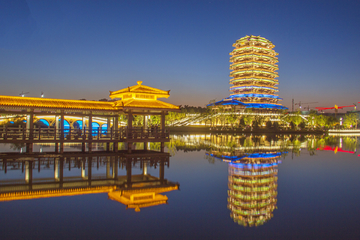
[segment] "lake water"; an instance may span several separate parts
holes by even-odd
[[[111,186],[116,178],[121,185],[128,180],[129,168],[132,175],[133,187],[137,189],[136,193],[123,191],[124,196],[134,194],[140,201],[152,198],[145,204],[127,206],[118,199],[112,198],[108,191],[87,194],[79,192],[73,195],[55,190],[46,197],[42,196],[24,200],[21,196],[16,200],[3,199],[0,203],[0,239],[360,239],[360,162],[358,137],[306,136],[295,135],[283,136],[209,135],[172,135],[172,140],[167,146],[167,150],[171,155],[170,160],[156,156],[143,161],[125,160],[115,161],[113,156],[103,156],[94,154],[90,162],[92,166],[89,171],[89,156],[73,158],[64,161],[56,156],[49,158],[40,158],[29,165],[30,159],[7,160],[5,169],[4,158],[1,154],[0,175],[0,190],[14,193],[29,183],[27,172],[29,168],[33,169],[31,174],[33,189],[42,184],[50,189],[59,186],[41,183],[54,177],[54,169],[62,173],[66,179],[78,179],[94,186],[95,180],[105,176]],[[21,152],[21,146],[4,145],[0,148],[2,152]],[[150,182],[136,184],[136,176],[147,175]],[[51,146],[36,146],[34,151],[44,152],[52,150]],[[66,151],[70,152],[80,151],[76,146],[67,146]],[[156,190],[162,184],[167,184],[167,190],[162,192]],[[71,185],[63,185],[62,189],[70,189]],[[159,148],[155,143],[149,147],[153,149]],[[91,171],[92,178],[87,177]],[[157,192],[151,195],[151,191]],[[165,202],[160,200],[167,198]]]

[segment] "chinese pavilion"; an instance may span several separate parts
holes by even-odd
[[[142,81],[138,81],[137,85],[114,91],[110,91],[110,98],[114,100],[105,102],[99,101],[74,100],[8,96],[0,95],[0,113],[7,116],[0,120],[10,122],[11,116],[21,116],[26,123],[26,127],[13,129],[4,125],[0,130],[0,143],[27,143],[27,152],[32,152],[32,143],[55,143],[56,152],[58,148],[57,145],[60,144],[60,151],[63,152],[63,143],[82,143],[83,152],[87,143],[90,151],[93,142],[102,142],[107,144],[114,143],[114,151],[117,151],[117,143],[126,142],[129,153],[131,152],[133,143],[138,142],[160,142],[162,152],[164,147],[164,142],[169,141],[169,135],[165,125],[165,116],[170,111],[179,111],[180,107],[175,105],[158,100],[158,98],[168,98],[170,91],[166,91],[142,85]],[[151,115],[160,115],[160,123],[154,131],[148,128],[147,121]],[[143,125],[140,129],[133,126],[133,120],[135,115],[143,117]],[[119,119],[123,113],[127,119],[127,127],[120,127]],[[36,128],[34,125],[38,120],[47,125],[47,129]],[[75,122],[80,126],[80,129],[76,129]],[[93,127],[95,122],[98,127]]]

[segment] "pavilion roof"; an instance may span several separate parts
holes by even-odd
[[[142,85],[142,81],[137,81],[137,84],[139,85],[136,85],[122,89],[115,91],[110,91],[110,97],[111,99],[116,98],[122,98],[124,94],[134,93],[141,94],[155,95],[158,98],[167,98],[171,95],[169,94],[170,90],[166,91],[155,88],[150,87],[148,86]]]
[[[92,110],[118,110],[119,108],[117,105],[116,108],[114,102],[91,101],[81,100],[54,99],[48,98],[19,97],[12,96],[8,96],[0,95],[0,106],[17,107],[41,108],[46,108],[69,109]]]
[[[166,98],[170,96],[169,91],[165,91],[147,86],[141,85],[142,81],[137,81],[138,85],[130,87],[110,93],[110,98],[120,98],[121,100],[105,102],[107,101],[68,100],[64,99],[38,98],[29,97],[7,96],[0,95],[0,107],[20,108],[24,109],[28,108],[49,109],[58,109],[81,110],[108,111],[119,111],[127,109],[158,110],[178,110],[181,108],[175,105],[157,100],[157,98]]]
[[[156,109],[160,109],[179,110],[180,108],[181,107],[172,104],[157,100],[151,100],[131,99],[133,98],[129,99],[121,100],[115,102],[117,107],[124,109],[124,110],[128,108],[139,108]]]

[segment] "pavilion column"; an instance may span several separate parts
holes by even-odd
[[[84,116],[82,118],[82,131],[84,136],[86,133],[85,131],[86,127],[85,128],[86,124],[86,120]]]
[[[92,129],[93,131],[92,126],[92,111],[90,111],[89,118],[89,122],[88,120],[89,126],[89,139],[92,140]]]
[[[33,124],[34,113],[32,108],[27,116],[27,121],[26,123],[27,131],[29,134],[29,140],[33,140],[34,122]],[[31,153],[33,149],[33,143],[31,142],[26,144],[26,151],[27,153]]]
[[[115,115],[114,120],[114,124],[115,138],[115,142],[113,143],[114,145],[114,152],[117,152],[118,150],[118,141],[117,141],[120,136],[119,132],[118,123],[119,116],[117,115]]]
[[[111,117],[107,117],[107,123],[106,136],[107,138],[110,137],[110,133],[111,129],[110,131],[111,125]],[[106,144],[106,151],[110,151],[110,144],[108,141]]]
[[[144,115],[144,122],[143,120],[144,124],[143,124],[144,126],[144,134],[147,134],[148,132],[148,116],[146,115]],[[144,142],[144,150],[147,150],[147,142]],[[147,136],[146,138],[148,138]]]
[[[85,143],[86,135],[86,119],[83,115],[82,120],[82,130],[81,128],[82,132],[82,152],[85,152],[86,150],[86,141]]]
[[[161,152],[164,152],[164,139],[162,138],[165,138],[165,111],[162,111],[161,114],[161,136],[162,140],[161,145]]]
[[[61,110],[60,121],[61,136],[60,137],[61,142],[60,143],[60,153],[63,153],[64,147],[64,110]]]
[[[57,140],[57,135],[59,128],[59,116],[57,115],[55,115],[54,131],[54,140]],[[55,145],[55,151],[57,154],[58,150],[58,142],[56,142]]]
[[[132,125],[133,117],[132,112],[133,111],[129,110],[128,114],[128,118],[127,135],[127,140],[132,139],[133,135],[132,137]],[[129,142],[127,142],[128,153],[131,153],[132,151],[132,142],[127,141]]]
[[[64,110],[61,110],[60,121],[60,140],[64,140]]]
[[[111,118],[109,117],[107,117],[107,128],[106,132],[107,130],[107,136],[109,134],[111,125]]]
[[[93,129],[92,126],[92,111],[90,111],[88,120],[89,128],[89,133],[88,138],[90,141],[88,143],[88,148],[89,152],[92,152],[92,140],[91,142],[92,138]]]

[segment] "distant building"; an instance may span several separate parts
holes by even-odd
[[[262,37],[250,35],[239,39],[233,44],[234,50],[230,53],[231,71],[230,75],[231,79],[230,96],[218,102],[209,104],[208,106],[218,107],[219,105],[228,106],[230,105],[239,106],[252,109],[256,112],[260,110],[266,110],[260,112],[276,112],[287,108],[278,103],[282,99],[275,93],[279,91],[276,86],[278,83],[276,70],[278,70],[277,61],[277,53],[272,49],[276,46],[272,42]]]

